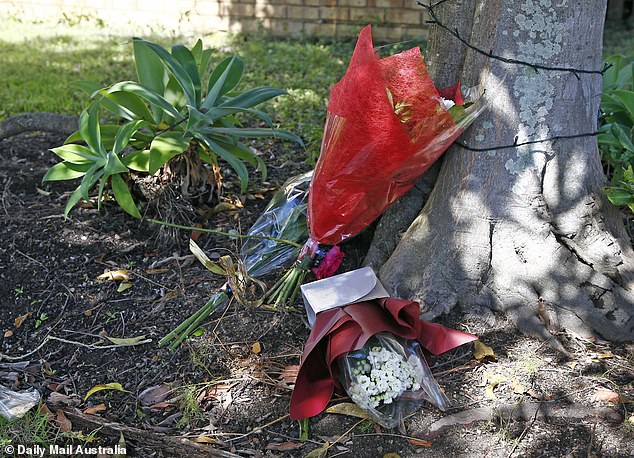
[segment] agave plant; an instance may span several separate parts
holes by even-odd
[[[81,182],[70,198],[65,209],[65,216],[82,198],[88,200],[90,191],[98,185],[97,202],[101,202],[105,189],[110,188],[118,204],[132,216],[141,217],[136,198],[128,185],[133,181],[145,197],[151,200],[167,188],[177,187],[184,200],[207,193],[209,198],[220,183],[219,159],[233,168],[240,181],[242,192],[246,190],[249,180],[248,164],[266,176],[266,165],[240,138],[274,137],[302,143],[300,138],[287,131],[275,129],[269,116],[254,107],[286,92],[272,87],[258,87],[241,92],[236,90],[244,71],[244,62],[236,56],[228,57],[211,69],[212,49],[204,49],[201,39],[190,49],[182,45],[173,46],[170,52],[157,44],[141,39],[133,39],[133,47],[138,81],[122,81],[102,89],[84,81],[81,86],[91,93],[90,104],[80,115],[79,130],[70,136],[62,146],[51,150],[64,161],[53,166],[44,177],[44,182],[81,178]],[[243,127],[238,120],[244,115],[253,117],[268,127]]]

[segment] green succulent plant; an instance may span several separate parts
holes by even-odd
[[[613,204],[620,206],[627,206],[634,212],[634,175],[632,167],[634,163],[634,56],[627,58],[623,56],[617,55],[609,57],[605,62],[612,65],[605,73],[603,77],[603,90],[601,102],[601,125],[598,140],[603,159],[612,169],[613,176],[609,185],[604,188],[605,193]]]
[[[248,164],[266,176],[266,164],[240,139],[271,137],[302,143],[301,139],[290,132],[274,128],[268,115],[255,107],[264,102],[284,94],[282,90],[271,87],[258,87],[242,91],[236,90],[244,72],[244,63],[237,55],[227,58],[211,68],[212,49],[204,49],[201,39],[190,49],[182,45],[173,45],[171,52],[155,43],[140,39],[133,39],[133,47],[138,81],[121,81],[103,89],[88,81],[79,85],[91,94],[89,106],[80,114],[79,130],[70,136],[63,145],[51,150],[63,160],[50,168],[43,181],[81,179],[81,183],[70,197],[65,209],[65,216],[82,198],[88,200],[90,191],[97,185],[97,203],[101,202],[105,188],[110,187],[117,203],[130,215],[139,218],[141,214],[129,186],[132,177],[146,177],[186,170],[188,184],[208,180],[215,174],[199,169],[206,164],[219,175],[219,161],[223,161],[231,167],[239,178],[242,191],[246,190],[249,180]],[[242,127],[238,118],[245,115],[253,117],[266,127]],[[180,159],[187,166],[169,167]]]

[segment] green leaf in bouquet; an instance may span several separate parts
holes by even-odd
[[[226,275],[226,271],[216,263],[213,262],[204,252],[193,239],[189,239],[189,248],[192,253],[206,269],[215,274],[220,275]]]

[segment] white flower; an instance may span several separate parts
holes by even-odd
[[[440,97],[439,100],[442,106],[443,104],[444,108],[448,110],[455,105],[455,102],[449,99],[446,99],[442,97]]]
[[[378,407],[380,403],[391,404],[404,392],[408,390],[419,390],[422,382],[422,370],[420,361],[412,355],[407,360],[400,354],[383,347],[372,346],[368,352],[366,358],[358,361],[352,367],[353,378],[348,389],[348,393],[353,401],[365,410]]]

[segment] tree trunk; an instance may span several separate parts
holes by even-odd
[[[458,306],[466,313],[484,317],[497,310],[511,316],[522,331],[546,338],[559,327],[588,338],[595,332],[607,339],[619,341],[634,339],[634,255],[619,212],[609,203],[601,191],[604,179],[595,137],[583,137],[505,148],[498,146],[596,131],[601,89],[601,75],[536,69],[523,65],[511,64],[470,51],[466,52],[461,80],[468,85],[484,84],[488,108],[461,139],[470,146],[497,149],[476,153],[454,145],[445,155],[438,179],[429,199],[381,269],[380,276],[388,290],[397,297],[419,300],[424,318],[431,319]],[[473,23],[471,32],[460,35],[486,53],[548,66],[595,70],[601,69],[601,40],[606,1],[584,0],[577,2],[542,0],[477,0],[465,0],[459,13],[446,23],[453,31],[456,24]],[[432,41],[428,54],[439,59],[457,54],[464,46],[448,39]]]

